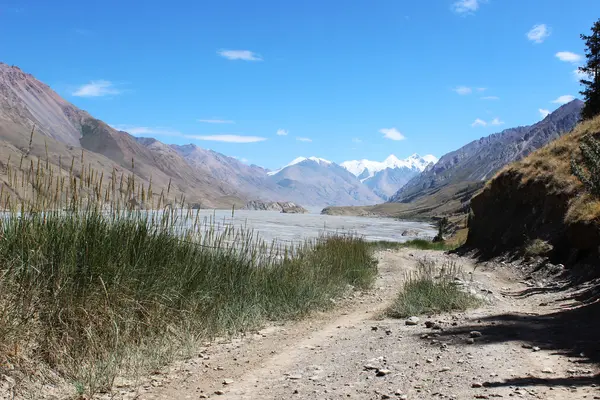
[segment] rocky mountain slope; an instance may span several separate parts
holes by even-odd
[[[330,161],[314,157],[308,158],[299,157],[282,169],[269,173],[269,181],[278,186],[280,193],[287,193],[294,202],[307,206],[352,205],[360,205],[375,204],[383,200],[376,195],[355,176],[344,168]]]
[[[108,177],[114,169],[118,174],[135,174],[138,180],[148,185],[151,179],[155,188],[167,188],[171,181],[172,196],[185,195],[189,201],[201,201],[209,207],[228,206],[233,202],[240,202],[236,188],[226,185],[209,175],[197,174],[179,154],[160,142],[152,140],[140,140],[125,132],[117,130],[64,100],[48,86],[16,67],[0,63],[0,141],[4,150],[15,146],[17,151],[0,151],[0,161],[5,162],[12,153],[12,160],[20,160],[19,151],[46,159],[45,148],[49,149],[49,162],[62,169],[69,168],[73,157],[79,160],[83,151],[85,161],[74,166],[80,170],[88,165]],[[32,148],[28,150],[30,133],[35,125]]]
[[[403,160],[398,159],[395,155],[391,155],[382,162],[372,161],[364,159],[343,162],[340,165],[356,176],[378,196],[385,200],[394,194],[409,181],[428,167],[428,166],[437,162],[437,158],[432,155],[421,156],[414,154]]]
[[[64,100],[48,86],[16,67],[0,63],[0,162],[6,163],[10,155],[12,163],[19,161],[23,152],[42,159],[62,169],[69,169],[73,159],[80,160],[83,150],[84,162],[75,163],[74,169],[79,170],[89,167],[109,177],[114,170],[119,174],[135,174],[136,181],[148,186],[151,180],[157,197],[160,189],[170,187],[172,196],[185,197],[188,202],[204,207],[230,207],[233,203],[242,206],[249,200],[273,201],[278,202],[290,201],[307,206],[347,205],[372,204],[383,201],[346,170],[323,159],[298,159],[278,171],[271,172],[254,165],[247,165],[231,157],[193,145],[168,145],[152,138],[135,137],[126,132],[117,130]],[[35,126],[33,141],[29,149],[30,133]]]
[[[583,103],[579,100],[575,100],[562,106],[541,121],[533,125],[508,129],[472,142],[455,151],[445,155],[433,166],[411,180],[390,199],[391,202],[410,202],[416,198],[428,195],[445,186],[462,182],[478,182],[490,179],[496,172],[509,163],[519,160],[570,130],[576,125]]]
[[[541,240],[551,245],[548,255],[556,261],[567,264],[588,262],[597,264],[600,257],[598,246],[600,242],[600,200],[584,192],[581,182],[571,173],[571,160],[581,158],[579,146],[580,140],[585,136],[590,134],[600,138],[600,116],[595,119],[582,123],[570,133],[542,148],[521,161],[508,166],[486,185],[485,189],[471,200],[472,212],[467,247],[478,249],[483,256],[494,256],[506,252],[528,252],[527,247],[536,240]],[[544,246],[537,246],[541,252]]]

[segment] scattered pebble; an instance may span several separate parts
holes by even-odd
[[[406,325],[413,326],[418,324],[420,320],[418,317],[414,316],[412,316],[407,319],[405,323]]]

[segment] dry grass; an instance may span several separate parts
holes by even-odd
[[[127,372],[141,373],[155,368],[182,354],[188,344],[215,336],[252,329],[269,320],[298,318],[313,310],[329,307],[333,298],[345,291],[348,285],[365,288],[373,282],[377,272],[371,246],[359,238],[347,236],[325,237],[293,247],[263,242],[250,231],[227,225],[219,226],[200,217],[199,210],[192,210],[183,196],[174,197],[170,183],[163,189],[116,170],[109,174],[96,171],[87,160],[85,154],[58,162],[63,168],[56,168],[45,158],[30,157],[26,151],[20,159],[0,166],[7,179],[0,184],[0,319],[0,376],[21,370],[29,378],[48,370],[73,383],[75,392],[91,396],[100,390],[109,390],[115,377]]]
[[[581,139],[588,134],[600,135],[600,116],[591,120],[578,124],[574,130],[543,147],[522,160],[506,167],[497,174],[496,178],[504,174],[520,176],[522,185],[537,183],[543,184],[548,194],[563,194],[573,198],[564,222],[571,223],[596,221],[600,222],[600,201],[591,197],[583,192],[583,185],[571,172],[571,159],[580,160],[581,156],[579,148]],[[493,181],[489,180],[488,185]]]

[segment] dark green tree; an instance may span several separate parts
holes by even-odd
[[[448,233],[449,227],[449,221],[447,217],[443,217],[437,220],[438,233],[436,237],[434,237],[433,241],[435,242],[439,242],[444,240],[444,236]]]
[[[584,121],[600,114],[600,18],[592,27],[590,36],[582,34],[580,38],[584,40],[586,47],[585,54],[586,60],[586,64],[578,69],[585,76],[580,81],[584,88],[580,93],[584,98],[585,104],[582,110],[581,116]]]

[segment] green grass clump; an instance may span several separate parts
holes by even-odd
[[[415,239],[405,242],[401,242],[379,241],[370,243],[372,246],[378,249],[394,249],[409,248],[413,248],[421,250],[427,250],[448,251],[453,250],[458,246],[454,245],[450,245],[443,242],[435,242],[423,239]]]
[[[115,376],[134,364],[149,369],[168,361],[189,338],[208,338],[255,328],[269,320],[297,318],[315,309],[324,309],[332,304],[330,299],[339,295],[350,285],[366,289],[377,275],[371,247],[359,238],[347,236],[328,237],[293,248],[280,248],[262,243],[249,232],[227,228],[222,233],[193,224],[194,218],[178,216],[173,212],[145,212],[103,213],[91,210],[79,212],[58,212],[11,214],[0,220],[0,365],[43,364],[75,382],[89,393],[110,387]]]
[[[460,270],[454,263],[446,263],[439,269],[433,261],[422,260],[418,263],[417,271],[407,276],[402,289],[394,302],[386,311],[386,315],[393,318],[403,318],[417,315],[441,313],[456,310],[464,310],[478,304],[478,300],[472,295],[461,290],[454,280],[462,274]]]

